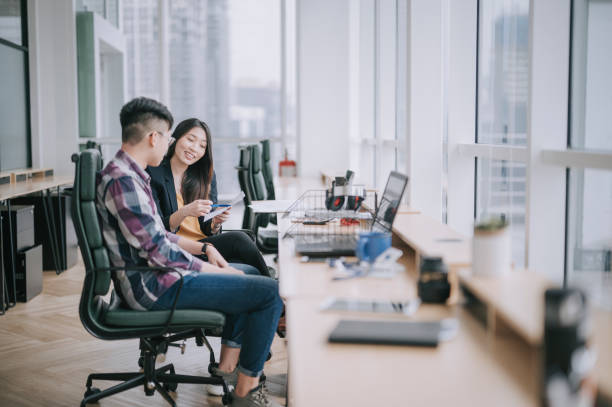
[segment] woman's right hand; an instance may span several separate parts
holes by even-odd
[[[212,201],[206,200],[198,199],[186,205],[182,208],[184,215],[187,216],[199,217],[208,214],[211,210]]]

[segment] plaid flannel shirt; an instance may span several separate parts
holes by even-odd
[[[150,177],[124,150],[119,150],[116,155],[97,176],[97,196],[96,205],[101,222],[104,241],[109,253],[110,263],[114,266],[126,266],[126,270],[111,273],[115,288],[122,300],[132,309],[143,310],[149,309],[158,298],[180,278],[177,274],[160,271],[146,272],[129,270],[129,266],[157,266],[174,267],[184,276],[199,272],[203,262],[177,246],[179,237],[171,232],[167,232],[157,211],[150,185]]]

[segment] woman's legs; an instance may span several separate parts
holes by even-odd
[[[282,308],[282,302],[278,293],[278,283],[272,279],[260,276],[246,276],[205,273],[201,273],[187,280],[184,285],[177,303],[177,309],[201,309],[218,311],[227,314],[227,323],[223,335],[224,342],[231,343],[232,347],[241,346],[239,371],[244,375],[255,379],[260,375],[271,345]],[[174,284],[153,306],[157,309],[165,309],[169,308],[174,298],[178,284]],[[242,388],[251,381],[245,377]]]
[[[234,262],[247,264],[256,267],[259,271],[261,275],[268,276],[269,274],[267,266],[263,257],[255,244],[246,233],[239,231],[233,231],[231,232],[226,232],[203,239],[201,242],[207,242],[212,244],[228,262]]]

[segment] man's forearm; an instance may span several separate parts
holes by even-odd
[[[195,255],[199,255],[203,253],[202,252],[203,243],[182,237],[180,237],[177,243],[180,247],[191,254]]]

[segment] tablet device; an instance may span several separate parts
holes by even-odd
[[[440,335],[442,329],[440,321],[428,321],[424,322],[406,321],[353,320],[340,320],[338,324],[329,335],[329,342],[334,343],[371,344],[398,345],[404,345],[430,347],[437,347]]]

